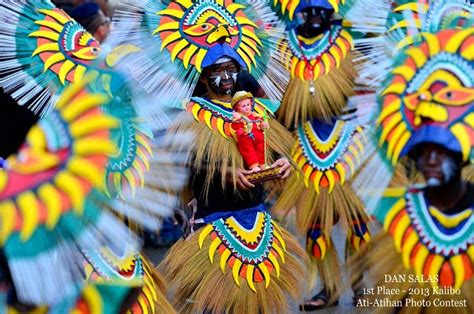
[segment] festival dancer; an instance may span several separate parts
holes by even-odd
[[[473,218],[472,184],[462,177],[462,169],[471,166],[473,157],[474,130],[471,120],[474,114],[473,54],[469,52],[474,39],[473,18],[473,6],[463,1],[404,1],[400,3],[364,1],[353,12],[351,19],[363,24],[367,18],[383,23],[371,27],[385,30],[378,39],[363,43],[371,53],[365,55],[368,60],[361,76],[377,90],[372,99],[377,105],[374,143],[379,148],[369,161],[369,165],[360,175],[354,186],[372,214],[383,224],[383,232],[373,239],[373,244],[352,261],[351,266],[360,273],[367,270],[375,287],[382,286],[386,289],[400,289],[399,293],[390,294],[384,306],[408,313],[438,313],[446,310],[463,313],[472,312],[474,306]],[[415,169],[425,178],[421,184],[383,190],[397,164],[409,165],[415,163]],[[374,10],[367,16],[365,8],[373,5]],[[405,276],[413,280],[395,280]],[[368,288],[366,298],[372,299]],[[376,47],[372,43],[384,43]],[[420,291],[414,295],[409,291]]]
[[[147,67],[143,82],[158,99],[167,99],[170,105],[179,104],[190,96],[198,80],[204,87],[205,93],[184,102],[186,111],[178,115],[176,125],[169,131],[173,134],[192,134],[193,142],[185,148],[193,153],[189,164],[193,170],[191,189],[196,207],[193,221],[194,233],[174,245],[160,266],[170,283],[169,288],[174,307],[180,312],[249,313],[286,312],[288,308],[287,296],[297,299],[305,280],[304,267],[304,253],[295,240],[272,220],[263,203],[263,185],[250,183],[246,176],[250,171],[244,169],[244,163],[233,137],[232,120],[232,97],[236,90],[237,77],[242,68],[247,68],[270,97],[275,98],[281,91],[275,83],[284,82],[285,76],[278,64],[271,49],[282,32],[274,27],[275,18],[263,2],[227,1],[172,1],[168,3],[148,2],[139,8],[130,7],[118,17],[117,28],[123,30],[122,40],[140,47],[145,54],[142,59],[133,58],[128,66],[138,72]],[[274,156],[283,155],[291,139],[274,120],[269,119],[268,150]],[[260,115],[270,115],[277,107],[270,101],[256,98],[254,110]],[[290,164],[285,158],[277,158],[274,163],[285,178],[290,174]],[[147,111],[152,113],[154,108],[143,108]],[[142,24],[142,29],[132,28]]]
[[[101,49],[97,41],[77,23],[61,10],[57,9],[50,1],[38,1],[33,3],[26,1],[4,2],[0,9],[0,19],[10,22],[4,33],[5,45],[1,47],[2,57],[0,64],[2,75],[0,83],[21,105],[26,105],[34,111],[45,115],[54,108],[67,87],[73,82],[80,83],[84,79],[84,75],[87,70],[95,74],[94,88],[105,91],[107,97],[112,96],[106,111],[120,120],[119,126],[111,131],[113,140],[120,145],[107,159],[105,176],[101,179],[106,183],[106,194],[113,199],[107,206],[122,216],[127,216],[151,230],[159,229],[161,217],[172,215],[175,200],[170,194],[174,188],[180,188],[181,182],[185,181],[186,173],[175,167],[175,163],[159,151],[161,149],[151,142],[151,133],[141,120],[133,116],[134,108],[129,104],[140,102],[141,97],[130,89],[123,87],[123,79],[114,73],[110,68],[117,65],[123,56],[134,51],[133,47],[121,47],[108,53],[101,62],[98,58]],[[145,287],[140,290],[137,302],[144,312],[158,308],[165,312],[172,311],[161,291],[163,285],[147,261],[135,252],[107,250],[107,247],[99,248],[81,252],[102,276],[101,280],[125,279],[131,282],[144,281]],[[51,304],[49,299],[35,300],[33,304]],[[75,182],[69,180],[65,188],[74,191],[70,186]],[[131,250],[137,246],[116,245],[112,247],[126,247]],[[107,119],[101,119],[99,124],[107,125]],[[146,172],[150,167],[154,170],[152,174]],[[151,157],[153,153],[158,153],[160,157]],[[173,178],[169,177],[171,171]],[[103,266],[102,272],[99,265]]]
[[[291,79],[278,112],[278,118],[290,129],[295,129],[296,140],[293,152],[293,159],[300,172],[292,176],[283,189],[273,210],[280,215],[286,215],[294,207],[296,211],[296,227],[299,234],[306,234],[306,248],[317,268],[323,286],[322,290],[301,306],[301,310],[316,310],[338,303],[336,292],[341,283],[341,270],[331,234],[334,225],[339,222],[347,232],[346,256],[352,254],[371,238],[366,225],[369,219],[361,202],[352,190],[350,181],[354,174],[360,169],[365,148],[365,132],[362,119],[357,119],[342,109],[348,106],[348,97],[355,95],[356,66],[354,60],[357,54],[353,49],[353,40],[350,30],[335,12],[341,13],[348,8],[337,1],[315,0],[301,0],[303,1],[276,2],[274,10],[283,13],[282,19],[287,23],[287,33],[279,44],[287,70],[291,75]],[[353,107],[358,116],[362,110]],[[359,292],[355,286],[355,299]]]

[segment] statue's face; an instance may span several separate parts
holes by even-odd
[[[428,186],[441,186],[449,182],[459,174],[460,168],[460,161],[456,161],[454,154],[441,146],[427,143],[429,144],[421,144],[417,151],[416,161],[418,168],[423,175]]]
[[[321,34],[330,29],[331,25],[330,21],[334,11],[320,7],[309,7],[304,9],[301,13],[303,23],[301,27],[302,35],[306,37],[315,37]]]
[[[204,81],[208,89],[210,89],[214,93],[218,95],[232,95],[235,88],[239,71],[238,65],[233,61],[229,61],[222,63],[213,65],[205,69],[203,73]]]

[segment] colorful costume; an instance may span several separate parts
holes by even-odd
[[[292,158],[299,171],[289,179],[275,205],[273,210],[280,215],[285,215],[295,207],[296,213],[296,226],[299,233],[306,234],[306,250],[317,265],[326,294],[333,297],[341,280],[339,264],[331,234],[333,226],[339,221],[348,232],[347,247],[349,254],[360,249],[371,238],[366,223],[369,219],[361,202],[350,186],[351,179],[360,169],[367,146],[366,131],[363,125],[363,119],[357,119],[347,111],[343,112],[343,107],[351,107],[347,100],[349,96],[355,95],[355,66],[352,36],[344,21],[331,16],[333,11],[342,13],[349,9],[337,1],[303,0],[301,1],[279,1],[274,3],[274,10],[280,13],[287,26],[287,35],[279,42],[279,48],[285,58],[282,60],[291,76],[291,80],[278,113],[278,118],[289,128],[295,128],[296,138],[292,154]],[[314,34],[304,29],[310,23],[307,11],[317,7],[320,13],[319,30]],[[297,24],[297,16],[302,15],[304,10],[306,15],[306,24]],[[359,108],[349,108],[358,115],[363,109]]]
[[[114,73],[110,68],[118,65],[124,57],[137,51],[133,46],[121,46],[99,59],[101,49],[95,39],[64,12],[56,8],[50,1],[43,0],[34,2],[20,1],[3,3],[0,9],[0,19],[8,22],[3,30],[0,65],[2,72],[0,85],[22,105],[28,104],[30,109],[48,116],[40,122],[44,129],[45,137],[38,131],[31,131],[34,142],[41,149],[48,149],[48,154],[33,149],[33,159],[26,161],[40,180],[49,180],[50,168],[60,163],[78,177],[62,174],[54,181],[58,186],[59,193],[48,184],[38,190],[41,201],[35,201],[31,194],[35,188],[20,176],[14,176],[16,188],[27,196],[19,206],[21,212],[25,206],[39,209],[27,214],[33,218],[24,219],[25,226],[15,250],[11,251],[7,242],[4,249],[20,301],[35,305],[56,303],[66,296],[73,296],[83,285],[82,271],[76,266],[84,263],[75,248],[59,246],[67,254],[62,258],[57,259],[47,280],[38,275],[47,271],[39,268],[48,260],[45,252],[56,245],[54,238],[47,239],[42,234],[43,248],[37,245],[27,264],[19,257],[30,254],[24,242],[44,219],[49,228],[53,227],[66,209],[73,206],[79,215],[85,203],[94,210],[85,213],[85,218],[106,225],[100,233],[94,229],[83,236],[79,231],[79,217],[70,216],[63,229],[75,227],[72,231],[60,229],[72,240],[86,242],[82,254],[93,256],[110,245],[109,237],[116,234],[122,237],[110,247],[119,247],[129,242],[130,234],[106,211],[103,215],[96,205],[96,194],[78,179],[90,180],[91,188],[100,188],[111,200],[99,196],[100,205],[153,231],[160,228],[162,219],[172,213],[176,200],[171,193],[176,189],[180,189],[187,176],[172,158],[163,152],[164,143],[152,142],[151,128],[145,125],[144,119],[136,117],[134,106],[142,101],[142,93],[135,93],[130,87],[124,88],[124,78]],[[131,244],[112,261],[103,262],[116,275],[108,276],[106,281],[124,283],[134,289],[139,287],[142,279],[145,283],[137,302],[144,313],[155,308],[168,312],[172,311],[164,296],[161,280],[143,267],[133,275],[135,282],[124,281],[122,266],[132,259],[135,265],[148,264],[136,252],[139,246]],[[15,217],[10,215],[14,206],[7,201],[16,190],[7,190],[5,207],[2,213],[10,224],[4,224],[4,238],[19,227],[11,224]],[[105,111],[117,120],[105,116],[90,116],[87,110],[105,102],[109,103]],[[90,161],[74,158],[74,154],[99,154],[103,155],[101,163],[92,156]],[[81,89],[86,83],[91,86],[86,89],[100,90],[100,94],[89,96]],[[95,143],[88,134],[96,129],[104,139]],[[77,145],[68,137],[68,133],[84,137]],[[43,212],[44,204],[52,208],[51,218],[47,218]],[[10,162],[6,173],[16,173],[16,162]],[[165,118],[153,126],[153,130],[160,130]],[[94,201],[89,201],[81,193],[91,193]],[[16,271],[15,261],[17,257],[22,267]],[[67,90],[68,85],[75,82],[81,84]],[[65,153],[69,150],[72,155],[71,163]],[[93,78],[83,79],[87,70]],[[107,136],[98,131],[108,128]],[[24,165],[19,171],[29,173]],[[49,155],[60,154],[59,160]],[[68,130],[71,120],[75,123]],[[70,197],[70,203],[62,194]],[[45,285],[41,289],[34,285]],[[91,241],[95,235],[98,241]],[[174,153],[173,157],[183,158]]]
[[[243,160],[232,137],[236,134],[232,127],[232,107],[230,102],[206,97],[192,97],[186,107],[187,111],[180,114],[171,132],[176,135],[191,134],[193,141],[186,147],[178,145],[178,149],[192,151],[193,193],[198,202],[194,222],[201,228],[188,238],[175,244],[160,266],[169,280],[173,304],[180,312],[249,313],[287,312],[286,296],[296,298],[304,281],[304,254],[295,241],[271,219],[263,204],[261,184],[248,191],[235,190],[236,168],[243,168]],[[135,8],[119,16],[118,29],[127,30],[123,25],[145,25],[143,29],[132,29],[121,37],[124,42],[139,46],[146,55],[131,61],[130,68],[137,69],[146,64],[152,69],[156,64],[156,71],[146,79],[151,91],[174,105],[190,96],[197,81],[215,65],[229,63],[234,71],[222,70],[222,74],[214,79],[218,88],[221,80],[231,80],[234,85],[239,67],[248,69],[256,78],[270,97],[275,98],[281,91],[276,82],[280,83],[285,80],[271,48],[282,31],[275,27],[273,14],[261,3],[200,0],[191,2],[173,1],[167,3],[149,2],[141,8]],[[268,133],[268,148],[283,155],[289,137],[274,120]],[[256,99],[255,112],[262,116],[271,114],[278,106],[268,100]],[[234,184],[226,182],[226,174],[231,174]],[[127,41],[132,35],[144,41]],[[153,108],[143,108],[148,112],[153,112]],[[148,58],[154,62],[144,63]],[[163,52],[157,55],[160,46]],[[143,11],[144,15],[136,14]]]
[[[390,296],[391,304],[398,305],[408,312],[440,312],[445,311],[472,312],[474,305],[473,282],[474,259],[472,253],[474,248],[472,184],[468,186],[466,197],[453,212],[444,212],[430,204],[425,186],[414,186],[387,189],[382,195],[386,176],[392,172],[395,165],[409,161],[405,156],[413,158],[420,144],[434,144],[459,155],[463,166],[472,161],[473,153],[474,130],[472,125],[474,85],[472,80],[474,73],[472,47],[474,36],[472,6],[463,1],[402,1],[394,5],[390,13],[374,9],[369,16],[364,8],[372,7],[373,1],[361,1],[360,8],[356,6],[351,19],[363,24],[366,18],[384,22],[371,27],[386,29],[380,38],[372,42],[382,42],[388,46],[372,47],[370,41],[363,43],[377,55],[377,60],[372,60],[372,53],[366,56],[369,60],[362,72],[362,78],[377,88],[377,94],[372,96],[378,107],[374,143],[379,146],[378,153],[372,156],[368,169],[372,170],[377,167],[377,174],[364,172],[355,186],[368,208],[384,226],[384,232],[373,239],[373,245],[352,263],[361,272],[368,269],[375,286],[400,289],[401,292]],[[387,281],[387,276],[412,276],[417,280]],[[430,302],[428,306],[409,306],[408,300]],[[379,7],[390,8],[390,1],[385,1]],[[409,293],[417,289],[424,293]]]

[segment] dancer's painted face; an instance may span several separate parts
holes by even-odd
[[[235,88],[239,71],[238,67],[234,61],[229,61],[211,66],[207,70],[205,74],[206,85],[217,95],[231,95]]]
[[[419,149],[417,159],[416,159],[418,168],[424,176],[428,186],[441,186],[453,180],[456,176],[460,174],[460,162],[457,162],[454,154],[447,150],[441,146],[433,144],[423,144]]]
[[[308,37],[315,37],[330,29],[331,25],[331,18],[334,12],[335,11],[327,9],[320,7],[309,7],[304,9],[301,13],[301,15],[303,22],[301,29],[303,36]]]

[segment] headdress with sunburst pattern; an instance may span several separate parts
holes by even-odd
[[[17,100],[20,105],[28,104],[33,111],[40,112],[47,110],[56,103],[59,96],[67,84],[81,79],[89,66],[97,58],[101,51],[99,43],[80,25],[72,19],[63,11],[57,8],[48,0],[35,1],[33,4],[25,0],[3,2],[0,8],[0,18],[2,22],[2,44],[0,48],[0,85]]]
[[[374,118],[375,131],[373,139],[375,151],[367,150],[371,156],[367,166],[352,184],[368,209],[384,226],[384,230],[357,261],[362,264],[350,265],[362,272],[370,268],[369,274],[376,284],[381,284],[386,276],[405,276],[412,273],[424,278],[437,278],[430,283],[433,292],[442,287],[457,288],[457,297],[432,294],[426,297],[427,302],[432,302],[436,298],[473,300],[473,291],[469,288],[473,282],[473,257],[468,254],[473,250],[472,233],[467,231],[473,229],[472,204],[467,202],[455,214],[442,211],[429,202],[424,186],[385,189],[392,177],[394,167],[406,160],[401,158],[411,152],[416,145],[423,143],[435,143],[460,154],[465,162],[472,161],[474,136],[474,56],[472,52],[474,37],[473,18],[473,7],[470,1],[379,1],[361,0],[349,15],[356,28],[381,35],[361,40],[357,43],[365,52],[364,57],[366,61],[360,72],[362,81],[373,88],[372,101],[376,104]],[[421,282],[406,284],[407,289],[423,287]],[[465,308],[469,311],[474,305],[469,300]],[[405,298],[403,294],[396,297],[395,301]],[[388,288],[396,286],[389,283]]]
[[[281,106],[277,114],[279,120],[283,122],[287,127],[296,127],[310,118],[315,118],[330,121],[332,117],[342,115],[342,108],[346,107],[348,97],[354,95],[354,85],[356,74],[353,58],[353,36],[347,24],[339,15],[332,16],[329,27],[316,36],[309,38],[304,35],[301,26],[294,15],[303,15],[302,11],[309,7],[318,7],[337,12],[341,14],[345,13],[348,9],[345,1],[312,0],[304,1],[273,1],[272,6],[274,11],[278,13],[287,26],[286,36],[281,38],[278,45],[278,49],[281,54],[286,69],[292,76],[283,98]]]
[[[117,11],[117,22],[110,37],[112,42],[129,43],[139,46],[145,53],[129,61],[129,67],[136,75],[146,89],[169,104],[182,108],[180,101],[189,99],[203,69],[224,55],[234,59],[254,76],[270,98],[279,100],[288,78],[274,50],[278,38],[284,33],[274,15],[263,1],[227,0],[179,0],[165,2],[153,1],[145,1],[135,5],[125,5]]]
[[[460,153],[465,161],[472,160],[474,136],[472,120],[473,114],[474,87],[472,78],[474,74],[474,62],[471,43],[474,37],[473,18],[474,7],[466,1],[401,1],[392,5],[392,1],[384,1],[374,5],[370,15],[366,17],[374,21],[383,21],[379,24],[366,24],[364,8],[371,6],[372,2],[368,0],[362,0],[348,15],[357,29],[373,32],[387,31],[379,37],[361,39],[357,43],[364,52],[363,58],[366,62],[360,69],[360,80],[373,89],[372,100],[378,109],[377,113],[375,145],[381,148],[368,165],[366,175],[362,174],[355,183],[356,188],[375,186],[379,188],[387,186],[391,171],[403,155],[407,155],[412,148],[421,142],[433,142],[444,146],[448,149]],[[378,168],[380,176],[372,176],[374,167]],[[379,165],[384,165],[387,172],[382,173]]]

